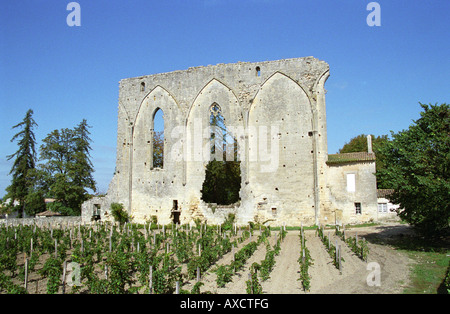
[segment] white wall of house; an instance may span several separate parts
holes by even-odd
[[[400,206],[396,204],[391,203],[388,199],[382,197],[378,197],[380,198],[377,198],[377,203],[378,219],[381,220],[386,220],[386,219],[390,220],[394,219],[396,220],[400,220],[400,219],[397,214],[396,210],[399,209]]]

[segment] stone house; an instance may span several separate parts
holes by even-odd
[[[330,197],[335,209],[335,216],[337,224],[346,223],[357,223],[377,220],[376,193],[376,179],[374,174],[376,170],[375,163],[375,155],[369,148],[369,152],[346,153],[329,155],[327,163],[328,167],[328,188],[330,192]]]

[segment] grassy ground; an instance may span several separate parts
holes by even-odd
[[[405,288],[403,293],[408,294],[450,294],[450,239],[448,236],[437,240],[430,241],[417,236],[413,232],[410,234],[375,239],[375,243],[388,245],[408,255],[414,262],[411,266],[410,282]],[[378,224],[363,224],[365,225],[351,226],[353,228],[360,227],[375,226]]]
[[[447,294],[448,292],[447,288],[444,283],[449,265],[450,257],[450,251],[432,252],[408,251],[409,256],[417,262],[412,268],[412,278],[410,285],[404,289],[404,293],[411,294]]]
[[[428,241],[414,236],[412,237],[397,238],[389,244],[406,253],[415,262],[411,267],[411,281],[408,286],[404,288],[404,293],[409,294],[449,294],[448,286],[446,286],[445,281],[450,266],[450,247],[448,238],[435,241]]]

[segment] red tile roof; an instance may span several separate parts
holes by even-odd
[[[394,191],[394,189],[377,189],[377,198],[387,198],[385,197],[393,193]]]
[[[376,159],[375,155],[374,153],[362,152],[355,152],[351,153],[331,154],[328,155],[328,159],[327,164],[338,164],[343,163],[358,162],[371,161],[375,161]]]
[[[50,211],[46,210],[48,211],[46,211],[36,214],[36,216],[50,217],[51,216],[61,216],[61,214],[59,213],[54,212]]]

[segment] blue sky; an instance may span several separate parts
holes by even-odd
[[[369,27],[366,22],[368,0],[169,0],[159,1],[91,0],[77,1],[81,9],[81,27],[69,27],[66,22],[68,0],[3,0],[0,10],[0,198],[10,181],[9,172],[13,161],[7,162],[6,156],[15,152],[17,145],[9,141],[16,132],[10,128],[21,121],[29,108],[34,109],[34,118],[38,125],[36,136],[39,147],[43,138],[54,129],[73,128],[85,117],[92,128],[92,159],[96,171],[94,175],[100,191],[105,192],[114,171],[116,143],[118,83],[121,79],[220,63],[253,62],[312,56],[329,63],[331,75],[325,86],[328,92],[326,96],[329,153],[334,153],[351,138],[362,133],[380,135],[405,129],[419,116],[420,107],[418,103],[449,103],[450,41],[450,0],[378,0],[381,10],[381,26]]]

